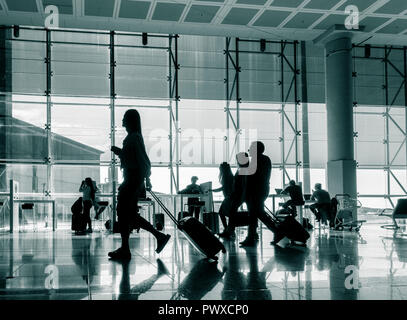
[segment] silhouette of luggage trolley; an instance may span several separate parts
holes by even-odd
[[[353,212],[362,207],[361,203],[358,199],[351,198],[349,194],[336,194],[335,197],[338,203],[337,212],[334,221],[334,230],[344,231],[342,230],[347,229],[350,231],[354,231],[358,232],[363,224],[367,220],[358,220],[354,219]]]

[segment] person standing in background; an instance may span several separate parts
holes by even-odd
[[[90,215],[90,211],[92,207],[95,200],[95,195],[96,191],[92,180],[89,176],[84,181],[83,180],[79,189],[79,192],[82,192],[83,209],[83,213],[86,223],[85,227],[88,226],[88,228],[85,232],[92,233],[92,227]]]

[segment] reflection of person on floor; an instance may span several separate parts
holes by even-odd
[[[225,272],[220,271],[217,266],[217,262],[211,262],[207,259],[201,259],[194,265],[192,269],[179,286],[178,291],[174,297],[179,299],[181,298],[185,298],[189,300],[200,300],[207,294],[212,291],[215,286],[217,285],[224,275]]]
[[[83,180],[79,189],[79,192],[82,192],[83,210],[83,214],[86,222],[85,229],[87,225],[88,227],[87,232],[92,233],[92,227],[90,215],[90,211],[95,201],[95,196],[96,190],[93,182],[91,178],[89,177],[88,177],[84,180]]]
[[[219,168],[220,171],[219,176],[219,181],[222,187],[215,189],[209,191],[218,192],[223,191],[224,200],[223,200],[219,210],[219,215],[225,230],[227,227],[227,222],[226,217],[229,217],[231,206],[232,195],[233,189],[233,183],[234,177],[229,164],[223,161]]]
[[[232,193],[230,199],[229,222],[226,229],[218,235],[221,237],[227,239],[235,239],[236,213],[238,209],[246,200],[247,175],[243,174],[244,170],[246,170],[249,166],[249,157],[247,153],[241,152],[236,155],[237,165],[238,163],[238,169],[234,176],[233,183],[233,188]]]
[[[117,300],[138,300],[139,296],[144,293],[150,290],[158,279],[165,275],[169,274],[168,270],[160,259],[157,259],[157,273],[133,287],[130,286],[129,261],[124,261],[121,263],[122,267],[122,277],[119,289],[120,293]]]
[[[222,300],[243,300],[245,296],[244,294],[245,284],[245,278],[243,272],[240,271],[240,266],[239,259],[238,255],[236,251],[235,242],[228,242],[229,246],[228,251],[228,262],[226,266],[226,271],[223,282],[224,286],[222,292]]]
[[[126,259],[131,259],[131,254],[129,244],[129,237],[132,229],[143,229],[149,232],[156,238],[157,242],[156,252],[160,253],[168,242],[170,236],[160,232],[139,214],[138,204],[138,200],[146,182],[147,187],[151,187],[150,179],[151,171],[151,164],[147,155],[142,134],[140,115],[137,110],[131,109],[126,111],[123,118],[123,124],[128,134],[124,140],[122,149],[114,146],[110,149],[120,158],[124,181],[120,186],[117,199],[117,213],[122,243],[120,248],[108,254],[110,258],[115,260]]]
[[[84,239],[72,238],[72,259],[76,265],[80,268],[81,275],[83,280],[88,284],[92,283],[93,277],[96,273],[95,268],[94,254],[93,256],[90,251],[91,243],[91,239],[87,238]]]
[[[322,223],[326,223],[329,214],[331,203],[330,195],[326,190],[322,189],[322,185],[320,183],[316,183],[315,186],[315,190],[310,199],[317,202],[309,206],[310,209],[315,215],[318,222],[322,219]]]
[[[267,287],[266,280],[266,272],[259,271],[258,266],[258,260],[257,249],[245,248],[247,257],[249,264],[249,271],[246,277],[246,285],[245,296],[242,298],[245,300],[272,300],[272,296],[270,291]]]
[[[280,193],[283,194],[288,195],[290,196],[290,200],[289,200],[282,205],[283,208],[286,209],[290,208],[294,214],[295,216],[296,214],[296,206],[301,206],[305,204],[301,186],[297,185],[296,186],[296,181],[292,180],[289,182],[289,186],[288,186]]]
[[[247,177],[247,191],[246,195],[249,214],[249,221],[248,234],[245,240],[240,243],[243,246],[253,246],[257,243],[258,237],[257,230],[258,222],[258,218],[262,219],[265,213],[264,210],[264,204],[269,194],[271,172],[272,168],[271,160],[268,156],[264,155],[265,147],[263,143],[258,141],[252,143],[249,149],[249,153],[252,160],[249,168],[254,168],[255,172],[251,174],[250,172]]]
[[[192,178],[191,176],[191,184],[189,185],[184,189],[178,192],[180,194],[201,194],[203,193],[201,187],[197,184],[198,178],[197,176],[193,176]],[[193,216],[194,215],[196,219],[200,220],[199,219],[200,213],[199,198],[191,197],[193,198],[188,198],[188,209],[189,215]]]

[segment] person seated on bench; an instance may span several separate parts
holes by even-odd
[[[301,206],[305,204],[305,201],[303,195],[301,186],[297,185],[296,186],[296,181],[292,180],[288,183],[290,184],[281,192],[281,194],[285,194],[290,196],[291,199],[284,203],[282,206],[284,209],[288,209],[288,208],[292,210],[294,216],[296,216],[297,215],[296,210],[296,206]]]
[[[229,215],[229,222],[227,226],[223,232],[218,235],[221,237],[227,239],[231,239],[235,238],[236,216],[238,209],[246,200],[246,195],[247,175],[240,173],[245,170],[246,170],[249,165],[249,156],[246,152],[241,152],[236,155],[237,165],[238,163],[238,169],[235,174],[233,180],[233,188],[230,200]],[[247,217],[248,222],[250,217]]]
[[[214,192],[218,192],[223,191],[224,200],[223,200],[219,210],[219,215],[223,225],[225,231],[227,227],[227,222],[226,217],[229,217],[233,189],[234,177],[229,164],[224,161],[219,167],[220,172],[219,175],[219,180],[221,187],[216,189],[208,190]]]
[[[197,176],[193,176],[192,178],[191,176],[191,184],[189,185],[184,189],[178,192],[178,194],[201,194],[203,193],[201,188],[199,184],[195,183],[199,180]],[[200,212],[201,209],[200,202],[199,198],[192,197],[194,198],[188,198],[188,210],[190,217],[191,215],[192,217],[195,212],[195,217],[198,221],[199,220]]]
[[[316,201],[316,203],[312,204],[309,208],[315,215],[318,222],[322,219],[323,223],[326,223],[330,211],[331,205],[331,200],[330,195],[327,191],[322,189],[322,185],[320,183],[316,183],[314,187],[315,187],[315,190],[312,195],[311,198],[312,201]]]

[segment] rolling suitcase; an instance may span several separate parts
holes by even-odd
[[[286,237],[292,241],[290,242],[300,242],[306,245],[306,242],[310,236],[308,232],[304,228],[293,216],[289,215],[284,218],[285,219],[280,220],[266,207],[265,207],[269,213],[265,212],[264,216],[259,219],[275,234],[273,243],[277,243]]]
[[[71,230],[77,232],[81,232],[85,231],[86,227],[86,223],[84,217],[82,213],[76,213],[72,215],[72,217]]]
[[[214,234],[206,227],[199,221],[192,217],[188,217],[184,218],[179,221],[175,218],[173,214],[168,210],[162,202],[152,190],[148,190],[153,198],[168,216],[174,223],[184,234],[194,247],[208,258],[215,260],[218,260],[217,254],[221,251],[226,254],[226,250],[224,246]]]
[[[287,238],[295,242],[300,242],[304,244],[305,245],[307,240],[310,236],[308,232],[305,229],[294,217],[290,216],[286,218],[281,222],[280,227],[283,231]]]

